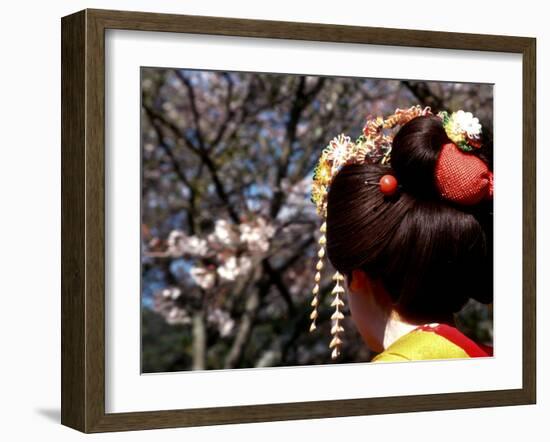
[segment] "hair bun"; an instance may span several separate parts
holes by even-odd
[[[425,199],[434,199],[439,198],[439,192],[435,180],[435,170],[438,157],[443,145],[451,142],[444,129],[440,117],[428,115],[414,118],[406,124],[398,131],[393,140],[391,156],[391,164],[398,180],[403,187],[405,191],[418,198]]]

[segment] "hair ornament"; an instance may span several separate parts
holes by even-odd
[[[482,129],[482,127],[478,119],[470,112],[465,112],[462,110],[450,114],[445,111],[439,112],[438,115],[443,121],[443,126],[449,139],[465,152],[470,152],[481,147],[480,137]]]
[[[386,196],[390,196],[394,195],[397,191],[398,187],[398,183],[396,178],[392,175],[385,175],[381,177],[379,183],[380,191]]]
[[[472,205],[477,204],[483,200],[493,198],[493,174],[484,161],[470,153],[482,147],[480,139],[482,128],[478,118],[474,117],[472,113],[459,110],[450,114],[444,111],[438,113],[438,117],[442,119],[442,125],[448,137],[452,142],[443,145],[439,154],[435,170],[435,182],[441,197],[452,202],[462,205]]]
[[[399,189],[399,185],[397,179],[392,175],[387,174],[382,176],[378,182],[365,181],[364,183],[367,185],[371,185],[378,186],[380,191],[384,196],[389,197],[394,195]]]
[[[466,152],[458,147],[455,143],[448,143],[442,146],[437,160],[435,170],[435,183],[441,197],[449,201],[462,205],[474,205],[479,203],[485,199],[491,199],[493,196],[493,172],[489,170],[487,164],[477,156]]]

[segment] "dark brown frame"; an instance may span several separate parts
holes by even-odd
[[[536,40],[532,38],[303,23],[99,10],[85,10],[62,18],[62,335],[62,388],[61,423],[84,432],[98,432],[298,419],[528,404],[536,402],[536,308],[535,303],[536,259]],[[105,409],[105,307],[104,301],[105,197],[105,136],[104,33],[105,29],[119,29],[321,41],[516,53],[522,54],[523,68],[523,374],[523,385],[520,389],[292,403],[106,414]]]

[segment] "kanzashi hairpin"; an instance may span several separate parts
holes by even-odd
[[[442,120],[445,131],[450,140],[462,150],[466,152],[470,152],[481,147],[480,134],[481,136],[482,127],[479,122],[478,118],[474,117],[472,113],[461,110],[450,114],[445,111],[439,112],[438,115]]]
[[[386,196],[393,196],[398,191],[399,185],[397,179],[393,175],[387,174],[382,176],[378,182],[365,181],[365,185],[375,185],[379,187],[381,193]]]

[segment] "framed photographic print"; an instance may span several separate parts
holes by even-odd
[[[62,18],[62,423],[83,433],[527,404],[536,401],[535,302],[535,122],[535,38],[98,10],[87,10]]]

